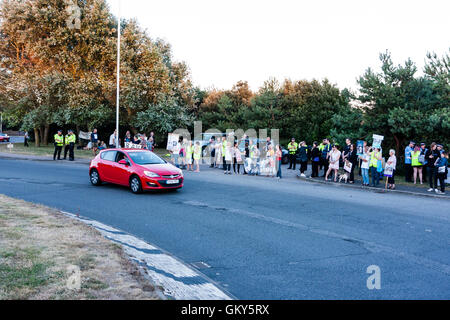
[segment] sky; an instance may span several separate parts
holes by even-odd
[[[113,13],[118,14],[118,2],[121,1],[121,15],[126,18],[135,18],[152,39],[161,38],[171,44],[174,60],[187,62],[194,85],[204,88],[230,89],[239,80],[248,81],[251,89],[256,90],[269,78],[274,77],[281,82],[286,78],[293,80],[307,80],[327,78],[341,88],[358,89],[356,80],[369,67],[379,69],[379,54],[389,49],[395,64],[400,64],[410,57],[422,71],[427,52],[436,52],[440,57],[450,49],[450,0],[409,1],[399,0],[334,0],[271,0],[126,0],[107,0]]]

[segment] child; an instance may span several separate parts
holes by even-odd
[[[442,152],[441,154],[441,158],[436,161],[436,165],[438,172],[438,177],[441,189],[440,191],[436,189],[436,193],[441,195],[445,194],[445,181],[447,176],[448,156],[448,152]]]

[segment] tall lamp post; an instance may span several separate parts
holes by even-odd
[[[120,148],[119,133],[119,117],[120,95],[120,58],[121,30],[121,14],[120,10],[121,0],[118,0],[118,31],[117,52],[117,78],[116,111],[116,135],[117,133],[116,140],[116,148]]]

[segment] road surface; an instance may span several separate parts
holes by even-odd
[[[87,166],[64,162],[30,161],[0,159],[0,193],[79,214],[130,233],[162,248],[189,264],[202,262],[211,267],[199,270],[239,299],[450,299],[450,200],[420,197],[392,193],[386,194],[287,179],[278,183],[273,179],[260,177],[226,176],[219,170],[210,170],[200,173],[186,173],[184,189],[176,192],[165,192],[135,195],[123,187],[108,185],[93,187],[89,183]],[[369,290],[367,286],[367,268],[374,265],[380,268],[381,290]]]

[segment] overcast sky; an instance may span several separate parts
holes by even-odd
[[[162,38],[171,44],[175,60],[186,62],[190,68],[194,84],[204,88],[213,87],[227,89],[240,80],[248,81],[252,89],[257,90],[270,76],[282,81],[285,77],[294,80],[327,78],[341,88],[357,88],[356,78],[369,66],[379,67],[379,53],[390,49],[395,63],[401,63],[409,57],[422,69],[427,51],[432,51],[442,55],[450,48],[450,0],[409,1],[397,0],[378,0],[374,1],[358,0],[271,0],[121,0],[122,16],[136,19],[152,38]],[[108,0],[113,13],[117,16],[118,0]]]

